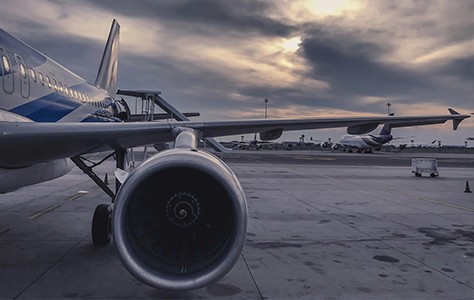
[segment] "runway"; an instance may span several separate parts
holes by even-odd
[[[248,200],[249,218],[247,241],[240,259],[230,273],[218,282],[201,289],[183,292],[170,292],[153,289],[134,279],[122,266],[112,244],[102,248],[92,246],[89,230],[95,205],[111,201],[77,168],[64,177],[0,196],[0,299],[74,298],[229,299],[472,299],[474,294],[474,193],[464,193],[466,179],[474,186],[474,157],[464,154],[431,156],[438,159],[440,178],[416,178],[411,172],[410,159],[420,154],[357,154],[306,152],[255,152],[245,151],[222,156],[240,179]],[[110,179],[114,168],[111,160],[97,170],[102,177],[107,172]]]

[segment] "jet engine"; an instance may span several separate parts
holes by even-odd
[[[246,239],[247,217],[247,207],[244,193],[238,180],[230,168],[216,157],[208,153],[194,149],[173,149],[159,153],[146,161],[131,173],[121,187],[117,195],[113,216],[113,231],[115,244],[122,262],[131,274],[144,283],[159,288],[171,290],[186,290],[199,288],[217,280],[229,272],[239,257]]]

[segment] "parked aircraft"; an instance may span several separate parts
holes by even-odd
[[[259,140],[257,139],[257,135],[255,132],[253,140],[243,141],[245,140],[239,141],[235,141],[235,142],[231,147],[232,149],[241,150],[259,150],[263,148],[264,147],[271,147],[276,145],[279,143],[274,142]]]
[[[115,245],[123,265],[138,279],[149,285],[165,289],[184,290],[202,287],[221,278],[233,267],[240,255],[246,238],[247,208],[245,194],[238,180],[230,168],[218,158],[197,148],[199,139],[259,132],[264,140],[273,140],[281,136],[282,131],[338,127],[348,127],[348,132],[355,134],[368,133],[380,124],[389,122],[401,126],[442,123],[451,119],[455,130],[461,121],[470,116],[461,114],[426,116],[245,120],[198,122],[188,121],[185,115],[176,110],[156,92],[142,91],[122,91],[122,94],[149,97],[180,121],[148,122],[130,122],[126,101],[115,100],[119,44],[119,25],[114,19],[95,83],[89,83],[46,56],[0,29],[0,191],[4,193],[29,185],[62,176],[72,169],[70,159],[111,197],[115,207],[108,204],[99,205],[94,213],[92,228],[93,243],[100,246],[107,244],[113,235]],[[116,176],[122,183],[116,194],[108,188],[81,156],[85,154],[111,150],[117,166]],[[175,148],[158,153],[128,173],[124,171],[127,148],[173,141]]]
[[[359,152],[364,152],[371,153],[374,149],[379,150],[385,144],[395,139],[405,138],[407,137],[402,137],[394,138],[391,134],[391,124],[387,123],[383,127],[379,134],[380,135],[371,135],[373,134],[365,135],[343,135],[337,144],[332,145],[332,149],[344,148],[342,149],[345,151],[353,152],[351,151],[355,149]]]

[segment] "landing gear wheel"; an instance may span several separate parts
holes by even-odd
[[[112,209],[110,205],[106,204],[101,204],[96,207],[93,217],[91,231],[93,243],[96,246],[104,246],[108,244],[111,240],[112,235],[111,230]]]

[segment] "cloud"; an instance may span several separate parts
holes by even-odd
[[[272,10],[272,3],[263,1],[221,1],[217,0],[185,1],[180,0],[178,1],[141,1],[137,2],[120,0],[121,1],[89,1],[91,5],[96,5],[104,9],[112,12],[140,18],[145,18],[152,22],[157,22],[167,24],[171,27],[179,27],[188,31],[208,34],[213,33],[225,33],[230,31],[251,33],[253,32],[271,36],[287,36],[291,34],[295,28],[290,25],[275,19],[268,17],[266,13]]]
[[[466,84],[473,83],[474,81],[474,56],[464,58],[456,59],[451,61],[447,64],[439,68],[439,74],[444,75],[449,75],[463,79],[467,81]]]
[[[380,46],[373,44],[355,40],[351,40],[349,37],[336,35],[330,36],[325,33],[320,31],[312,32],[305,36],[302,44],[301,55],[304,55],[313,68],[312,76],[317,79],[322,78],[330,83],[333,90],[340,94],[351,94],[355,96],[361,95],[380,96],[384,95],[390,97],[413,92],[413,89],[426,88],[427,82],[421,76],[414,71],[404,69],[397,66],[385,63],[378,60],[383,50]]]
[[[40,1],[3,1],[0,16],[2,27],[90,81],[94,81],[111,21],[116,18],[121,25],[121,50],[119,66],[119,88],[161,90],[165,98],[187,111],[200,111],[204,119],[216,119],[262,116],[263,98],[270,99],[269,114],[276,117],[304,115],[309,116],[326,115],[332,112],[361,114],[386,113],[386,102],[392,103],[392,109],[398,114],[421,114],[427,111],[442,115],[450,105],[462,111],[474,110],[473,69],[474,34],[472,16],[474,5],[471,1],[333,1],[331,6],[321,7],[317,1],[301,0],[264,1],[172,0],[157,1],[91,0],[77,2],[60,0]],[[435,132],[438,127],[434,126],[428,130]]]

